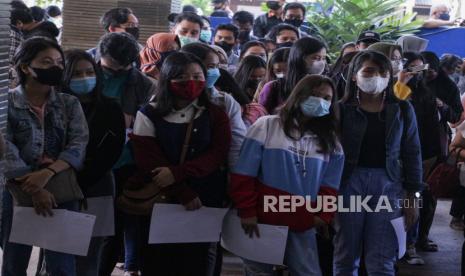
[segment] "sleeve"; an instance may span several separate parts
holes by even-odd
[[[231,127],[226,113],[212,105],[209,107],[212,132],[211,143],[207,151],[203,154],[195,159],[189,160],[180,165],[173,165],[169,167],[174,176],[177,183],[181,183],[189,177],[203,177],[209,175],[223,165],[228,156],[231,142]]]
[[[268,83],[264,85],[262,90],[260,93],[259,99],[258,103],[266,108],[267,112],[270,114],[272,114],[273,110],[270,110],[270,96],[272,92],[273,82],[268,82]]]
[[[92,154],[90,159],[86,158],[84,164],[84,168],[78,175],[79,183],[84,187],[94,184],[101,180],[104,175],[116,164],[122,153],[126,138],[125,124],[123,115],[119,107],[114,103],[109,109],[111,116],[106,117],[111,121],[111,126],[106,131],[103,137],[99,138],[98,144],[95,148],[95,152],[91,153],[88,152],[87,155]]]
[[[20,156],[19,150],[14,143],[14,135],[13,137],[14,130],[11,123],[11,118],[9,118],[7,124],[6,136],[5,143],[5,147],[6,149],[4,158],[5,160],[5,176],[12,173],[15,174],[16,171],[29,168],[25,161]]]
[[[259,37],[257,38],[262,38],[267,34],[264,34],[262,27],[261,21],[261,16],[260,16],[256,18],[253,25],[253,32],[254,36]]]
[[[63,111],[67,113],[68,122],[66,134],[66,145],[64,150],[59,154],[58,159],[65,161],[71,166],[77,170],[81,169],[85,158],[85,154],[87,145],[89,138],[89,132],[87,122],[83,111],[79,101],[74,97],[69,97],[69,104],[65,105],[67,110]]]
[[[260,118],[255,124],[250,127],[241,149],[239,159],[233,172],[231,175],[230,195],[235,207],[239,212],[239,216],[243,218],[252,217],[257,215],[258,194],[256,190],[257,183],[262,161],[265,141],[267,133],[267,127],[265,118]]]
[[[394,87],[394,92],[396,97],[401,100],[405,100],[409,98],[412,92],[410,88],[406,85],[405,84],[398,81],[397,81]]]
[[[344,155],[342,151],[342,147],[338,145],[338,149],[330,155],[329,161],[324,173],[318,195],[323,196],[337,196],[341,180],[344,164]],[[334,217],[335,212],[325,212],[323,211],[317,214],[322,220],[329,224]]]
[[[465,111],[463,112],[462,113],[460,119],[458,122],[451,125],[452,128],[458,128],[465,120]],[[463,109],[465,110],[465,96],[461,96],[461,104]]]
[[[401,158],[403,163],[404,183],[404,189],[410,192],[414,192],[423,190],[423,174],[422,163],[421,150],[416,117],[412,106],[409,102],[405,101],[401,103],[401,107],[404,124],[404,129],[401,144]]]
[[[246,134],[246,127],[242,118],[242,114],[240,105],[229,95],[225,95],[226,99],[229,103],[228,104],[229,108],[228,112],[230,120],[231,130],[231,144],[228,157],[228,164],[231,171],[238,160],[242,143]]]
[[[448,86],[447,94],[442,93],[437,97],[444,103],[443,107],[439,108],[439,112],[441,113],[441,117],[448,122],[454,124],[460,121],[461,116],[463,111],[464,111],[462,105],[460,97],[460,93],[456,85],[451,80]]]

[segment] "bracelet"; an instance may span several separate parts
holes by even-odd
[[[44,169],[51,171],[53,174],[54,177],[57,173],[55,170],[49,167],[47,167]]]

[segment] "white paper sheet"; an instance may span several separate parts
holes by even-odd
[[[25,207],[14,207],[12,227],[9,241],[16,243],[35,246],[53,251],[82,256],[86,256],[87,254],[95,221],[95,216],[61,209],[53,209],[54,217],[45,217],[37,215],[33,208]]]
[[[223,223],[223,227],[221,239],[221,243],[222,247],[238,256],[254,261],[276,265],[283,265],[288,232],[288,227],[284,226],[275,226],[262,224],[258,224],[260,238],[255,237],[251,238],[243,232],[240,219],[237,215],[237,210],[231,210],[226,216]]]
[[[399,250],[398,251],[398,259],[402,258],[405,254],[406,250],[406,234],[407,234],[405,230],[405,220],[403,216],[398,218],[391,220],[391,223],[395,231],[397,237]]]
[[[220,235],[223,219],[228,210],[223,208],[213,208],[203,207],[194,211],[187,211],[184,206],[175,204],[155,204],[152,213],[149,238],[149,244],[176,243],[218,242],[220,239]]]
[[[82,210],[82,213],[84,213],[96,216],[96,220],[92,236],[95,237],[99,237],[114,236],[115,232],[115,226],[114,215],[115,217],[114,208],[114,200],[112,196],[106,196],[100,197],[87,198],[87,210]]]

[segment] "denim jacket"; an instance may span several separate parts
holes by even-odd
[[[385,108],[386,114],[386,171],[389,177],[392,181],[402,183],[405,190],[410,191],[419,191],[423,189],[423,181],[421,149],[418,133],[417,123],[413,107],[406,101],[396,102],[387,103]],[[346,158],[343,179],[348,179],[353,171],[358,165],[362,141],[367,127],[367,118],[357,105],[347,104],[341,104],[341,121],[342,143]]]
[[[62,160],[68,163],[72,167],[78,170],[82,167],[89,136],[88,128],[85,116],[82,110],[80,103],[76,97],[66,94],[59,93],[52,91],[49,96],[45,109],[43,127],[38,117],[30,108],[26,100],[23,86],[19,86],[10,91],[8,97],[8,116],[6,141],[7,145],[6,162],[6,174],[9,172],[17,176],[18,171],[33,171],[38,169],[40,160],[46,151],[47,156],[55,160]],[[62,143],[65,138],[65,120],[67,121],[66,138],[66,143]]]

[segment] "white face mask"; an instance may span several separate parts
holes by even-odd
[[[284,73],[277,73],[276,76],[279,80],[280,79],[284,78]]]
[[[402,71],[403,69],[403,62],[402,64],[401,60],[391,60],[393,70],[393,74],[396,75]]]
[[[360,89],[362,91],[368,94],[378,94],[383,92],[387,87],[389,83],[389,75],[386,77],[377,76],[368,78],[362,76],[361,72],[358,72],[356,77],[357,81],[357,85]]]
[[[308,74],[310,74],[321,75],[324,71],[326,64],[327,63],[323,60],[319,60],[321,61],[313,61],[311,65],[309,65],[307,70]]]

